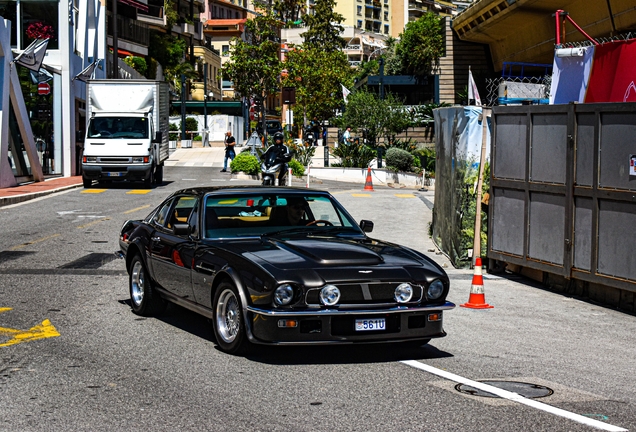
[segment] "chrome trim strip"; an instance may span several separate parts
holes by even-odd
[[[328,309],[296,311],[292,310],[271,310],[256,308],[248,305],[247,310],[250,312],[261,315],[277,317],[290,316],[330,316],[353,315],[378,315],[390,313],[425,312],[429,311],[452,310],[456,305],[447,301],[444,305],[436,306],[421,306],[417,307],[397,306],[388,309],[354,310],[346,309],[348,310]]]

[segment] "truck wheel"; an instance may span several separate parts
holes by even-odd
[[[88,188],[92,187],[92,180],[83,176],[82,175],[83,186],[84,188]]]
[[[158,166],[157,165],[155,172],[155,182],[157,185],[161,185],[163,182],[163,171],[164,165],[162,164]]]
[[[154,181],[155,177],[154,176],[155,168],[153,165],[150,170],[149,176],[144,180],[144,185],[148,187],[151,187],[155,180]]]

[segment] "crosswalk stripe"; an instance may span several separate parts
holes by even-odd
[[[151,190],[132,190],[125,193],[128,194],[137,194],[141,195],[143,194],[147,194],[151,192]]]
[[[90,194],[97,194],[105,192],[108,189],[85,189],[79,193]]]

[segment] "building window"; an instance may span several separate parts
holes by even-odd
[[[58,1],[24,1],[19,4],[15,1],[0,1],[0,13],[5,19],[9,19],[14,23],[11,27],[11,45],[15,46],[19,49],[24,49],[37,38],[49,38],[47,49],[59,49],[58,34]],[[18,31],[20,32],[21,46],[17,47],[17,37]],[[21,18],[21,23],[15,24],[19,14]],[[17,15],[17,7],[21,7],[21,12]]]
[[[357,23],[357,28],[362,28],[363,22],[362,20],[358,20]]]
[[[388,11],[384,11],[384,21],[389,21],[389,13]]]
[[[222,56],[226,57],[229,56],[229,45],[222,45]]]
[[[389,34],[389,25],[386,25],[385,23],[384,28],[384,32],[385,34]]]
[[[361,16],[362,14],[362,6],[357,6],[357,15]]]

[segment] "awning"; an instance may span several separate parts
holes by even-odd
[[[118,0],[118,2],[131,6],[140,10],[144,12],[148,12],[150,10],[149,9],[148,5],[136,0]]]
[[[217,111],[223,114],[239,116],[243,116],[243,111],[244,107],[242,102],[238,101],[208,101],[206,102],[208,112]],[[186,111],[192,109],[202,112],[204,105],[204,101],[185,101]],[[176,110],[180,109],[182,101],[174,100],[171,103],[172,108]]]

